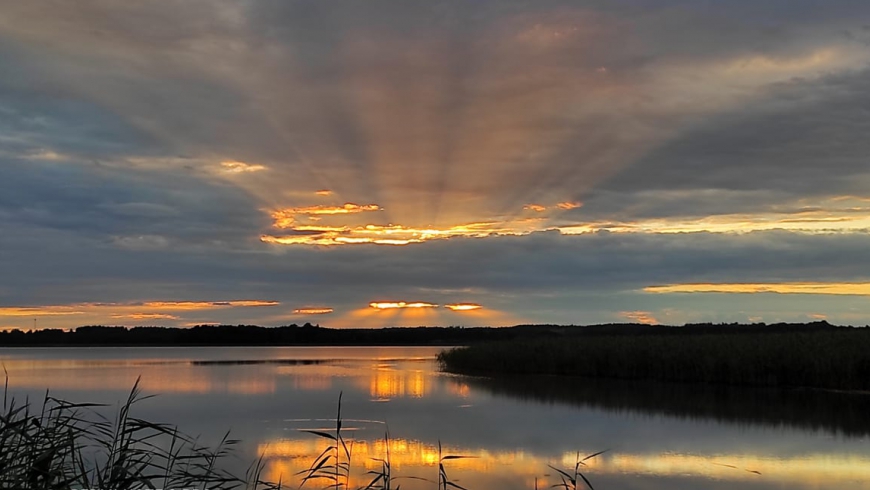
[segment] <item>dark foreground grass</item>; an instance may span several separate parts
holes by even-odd
[[[201,490],[279,490],[283,488],[318,488],[336,490],[400,490],[400,481],[415,480],[429,483],[438,490],[469,490],[450,478],[446,469],[450,461],[470,456],[442,454],[440,440],[438,444],[437,476],[432,479],[418,476],[396,476],[392,470],[389,449],[389,434],[385,434],[385,455],[376,460],[382,469],[366,472],[370,482],[365,486],[351,486],[353,442],[344,437],[340,394],[334,431],[308,430],[309,434],[329,440],[330,446],[313,460],[310,467],[294,475],[282,475],[278,483],[261,480],[262,458],[252,463],[244,476],[238,476],[222,469],[236,442],[227,435],[214,447],[201,446],[195,438],[185,435],[174,426],[156,423],[133,417],[131,410],[138,401],[148,397],[139,396],[138,380],[125,403],[120,406],[114,420],[105,419],[96,409],[104,405],[88,403],[72,403],[46,395],[41,404],[33,404],[27,399],[22,404],[8,398],[8,382],[3,395],[3,408],[0,414],[0,490],[72,490],[85,489],[118,490],[194,489]],[[559,473],[562,482],[554,486],[568,490],[595,489],[580,469],[585,461],[602,453],[597,453],[581,459],[579,455],[573,471],[551,468]]]
[[[131,411],[137,401],[144,399],[139,393],[137,381],[125,403],[121,405],[114,420],[106,419],[97,409],[103,405],[88,403],[72,403],[46,395],[41,403],[20,402],[8,397],[8,388],[4,391],[2,412],[0,416],[0,490],[50,490],[95,489],[112,490],[155,489],[278,489],[281,485],[260,481],[261,460],[254,462],[244,476],[237,476],[221,469],[236,442],[226,435],[215,447],[203,446],[194,438],[182,433],[174,426],[151,422],[134,417]]]
[[[824,331],[798,332],[670,335],[642,335],[566,336],[516,340],[475,345],[450,350],[438,355],[442,368],[450,372],[468,374],[537,374],[716,383],[753,386],[804,387],[843,390],[870,390],[870,328],[838,328]]]

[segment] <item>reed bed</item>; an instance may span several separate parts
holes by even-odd
[[[41,404],[34,404],[29,400],[19,403],[4,390],[3,409],[0,415],[0,490],[65,490],[80,489],[129,490],[161,488],[278,490],[280,485],[260,480],[261,460],[253,463],[244,476],[237,476],[221,469],[222,464],[238,441],[229,438],[229,433],[214,447],[207,447],[170,425],[151,422],[134,417],[131,412],[137,402],[149,397],[141,396],[137,381],[127,399],[119,408],[113,421],[100,414],[106,406],[92,403],[71,403],[46,394]]]
[[[137,380],[127,399],[119,408],[113,421],[100,414],[105,405],[88,403],[71,403],[46,394],[41,404],[35,406],[29,399],[20,404],[8,397],[8,381],[3,398],[3,409],[0,415],[0,490],[75,490],[84,489],[117,490],[193,489],[204,490],[281,490],[285,483],[263,481],[260,477],[264,464],[262,457],[250,465],[244,476],[237,476],[221,468],[238,442],[226,434],[215,447],[205,447],[173,426],[146,421],[131,415],[136,403],[147,398],[140,393]],[[318,488],[336,490],[401,490],[401,481],[414,480],[423,482],[438,490],[469,490],[448,476],[449,461],[471,457],[443,453],[440,440],[438,444],[437,473],[430,478],[406,475],[397,476],[393,473],[389,450],[389,433],[384,433],[386,453],[376,460],[381,469],[366,472],[371,479],[366,486],[351,486],[354,441],[344,436],[340,394],[334,430],[305,430],[312,435],[329,440],[329,446],[313,460],[309,468],[296,474],[297,488]],[[574,468],[566,471],[552,466],[562,480],[556,486],[569,490],[584,488],[594,489],[586,476],[580,471],[585,461],[602,453],[597,453],[578,460]]]
[[[778,333],[747,333],[731,334],[566,336],[525,339],[474,345],[445,351],[438,357],[443,369],[450,372],[468,374],[536,374],[715,383],[739,385],[787,387],[805,387],[842,390],[870,390],[870,328],[843,328],[827,331]]]

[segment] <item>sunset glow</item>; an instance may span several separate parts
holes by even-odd
[[[0,325],[31,328],[73,328],[80,323],[243,323],[277,325],[322,302],[340,313],[323,317],[345,327],[372,298],[418,296],[443,306],[427,315],[378,315],[366,325],[465,323],[481,325],[523,317],[532,323],[579,324],[625,321],[632,312],[647,312],[662,323],[756,318],[803,321],[809,312],[824,311],[832,323],[867,323],[870,305],[847,302],[847,288],[814,289],[812,305],[780,297],[774,311],[737,294],[717,305],[643,291],[648,285],[804,283],[856,284],[870,279],[870,169],[866,163],[870,33],[858,19],[870,18],[870,5],[842,0],[760,8],[750,0],[704,3],[685,9],[637,1],[595,3],[522,1],[508,8],[494,0],[432,5],[394,1],[367,8],[351,1],[233,4],[169,11],[158,3],[131,10],[87,0],[87,9],[16,1],[0,19],[4,42],[3,73],[16,74],[0,82],[0,265]],[[245,298],[251,296],[295,306],[244,310],[245,304],[201,305],[199,298]],[[140,31],[142,19],[159,19],[160,34]],[[486,309],[452,309],[446,306],[471,298]]]
[[[564,221],[560,213],[581,208],[584,204],[573,201],[566,201],[548,206],[537,204],[527,204],[521,209],[534,212],[537,217],[515,218],[475,222],[443,227],[417,227],[394,224],[314,224],[299,222],[303,218],[309,222],[317,214],[337,217],[371,211],[384,211],[378,205],[362,206],[347,204],[342,207],[317,206],[287,209],[273,212],[274,228],[296,232],[291,235],[262,234],[260,238],[261,242],[282,245],[305,245],[326,246],[374,244],[379,245],[405,245],[457,238],[492,238],[512,236],[526,236],[543,232],[556,232],[566,236],[600,233],[639,234],[643,235],[654,234],[708,233],[737,234],[777,230],[786,230],[809,234],[823,234],[853,232],[870,229],[870,209],[865,198],[853,196],[840,196],[813,203],[800,203],[777,210],[748,214],[723,214],[694,217],[677,217],[628,221],[590,221],[581,223]]]
[[[233,161],[225,161],[221,163],[224,171],[228,173],[238,173],[257,172],[261,171],[266,170],[265,166],[257,164],[248,164],[243,162]]]
[[[564,210],[570,210],[580,208],[583,204],[579,202],[561,202],[556,205],[557,208]]]
[[[596,475],[653,475],[659,477],[692,476],[742,482],[758,481],[759,475],[794,484],[810,481],[825,485],[834,482],[845,484],[870,478],[867,458],[842,456],[832,458],[822,454],[811,454],[786,458],[771,459],[751,454],[719,454],[714,458],[688,454],[652,454],[621,452],[614,452],[608,455],[592,459],[585,463],[585,469],[592,478]],[[492,451],[467,447],[443,448],[446,453],[472,456],[468,458],[451,461],[451,468],[486,473],[495,468],[507,467],[519,477],[525,476],[533,480],[536,475],[542,484],[548,480],[538,473],[554,461],[561,467],[572,467],[577,453],[569,452],[555,457],[517,451]],[[391,463],[397,470],[430,467],[438,463],[438,447],[415,440],[391,439],[388,446],[381,440],[354,439],[354,461],[360,461],[361,470],[380,470],[377,458],[382,458],[389,449]],[[260,444],[258,454],[266,461],[267,475],[276,480],[306,469],[309,462],[328,446],[328,441],[317,439],[282,439]],[[593,449],[581,450],[581,454],[593,454]]]
[[[174,315],[162,313],[131,313],[129,314],[113,314],[111,318],[120,319],[147,320],[176,320],[180,318]]]
[[[643,292],[659,294],[674,293],[713,293],[746,294],[772,293],[783,294],[836,295],[870,296],[870,283],[828,283],[806,282],[796,282],[792,283],[762,283],[680,284],[644,287]]]
[[[262,242],[286,245],[354,245],[365,244],[388,245],[405,245],[430,241],[462,237],[469,238],[483,238],[495,236],[521,236],[537,231],[538,220],[520,220],[509,223],[483,222],[471,223],[444,228],[416,228],[397,225],[380,225],[370,224],[350,227],[346,226],[293,225],[294,219],[285,223],[286,227],[305,234],[277,236],[264,235],[260,238]]]
[[[425,302],[413,302],[407,303],[403,301],[397,302],[373,302],[369,303],[369,307],[379,310],[400,309],[433,308],[437,308],[439,305]]]
[[[15,307],[0,307],[0,318],[47,318],[73,316],[83,324],[96,324],[100,323],[111,324],[148,321],[153,322],[175,322],[183,320],[185,315],[197,315],[203,313],[224,311],[238,309],[248,309],[267,308],[279,306],[281,302],[264,300],[248,300],[210,301],[150,301],[119,303],[78,303],[66,305],[54,305]],[[197,322],[188,322],[195,324],[213,323],[204,320]]]
[[[454,304],[448,304],[444,307],[454,311],[469,311],[481,309],[482,305],[477,304],[473,303],[458,303]]]
[[[191,485],[346,490],[580,490],[870,490],[870,58],[870,0],[451,0],[290,0],[50,1],[5,0],[0,11],[0,365],[7,378],[0,446],[0,486],[118,486],[116,475],[145,488]],[[120,459],[118,433],[143,452]]]
[[[326,307],[319,308],[304,308],[294,309],[293,314],[309,315],[320,315],[333,313],[334,309]]]

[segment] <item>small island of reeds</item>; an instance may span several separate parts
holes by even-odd
[[[477,344],[445,351],[439,357],[442,368],[452,373],[487,375],[556,375],[645,380],[712,383],[747,386],[798,387],[840,390],[870,390],[870,328],[836,327],[821,323],[806,325],[771,327],[727,326],[650,327],[646,329],[583,331],[534,338],[524,337],[503,341]]]

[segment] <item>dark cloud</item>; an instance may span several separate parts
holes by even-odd
[[[796,196],[826,196],[850,193],[864,194],[870,173],[866,162],[870,146],[866,136],[870,128],[870,94],[866,89],[870,81],[870,71],[863,69],[846,75],[831,75],[815,81],[798,80],[769,87],[766,97],[749,107],[740,107],[704,122],[640,161],[606,184],[607,188],[622,191],[709,189],[768,192],[773,202],[784,193]]]

